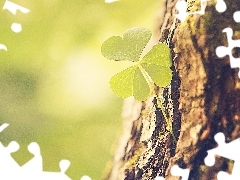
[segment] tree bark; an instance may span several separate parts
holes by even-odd
[[[159,41],[169,41],[169,45],[172,51],[172,56],[173,66],[171,67],[173,74],[173,78],[170,85],[165,89],[156,88],[159,94],[164,100],[163,104],[166,110],[167,115],[171,119],[175,137],[178,139],[175,143],[172,136],[168,129],[161,112],[157,107],[155,102],[151,96],[144,102],[138,102],[131,98],[126,100],[123,111],[124,123],[124,132],[121,139],[113,160],[111,172],[105,179],[112,180],[151,180],[158,176],[163,176],[167,180],[181,179],[181,177],[171,175],[170,170],[173,165],[177,165],[183,169],[187,168],[190,169],[190,174],[189,179],[194,180],[201,179],[205,180],[210,179],[216,179],[218,171],[224,171],[231,172],[231,163],[224,158],[218,157],[213,167],[208,167],[203,163],[208,150],[218,146],[214,140],[214,135],[218,132],[223,132],[228,142],[240,137],[240,80],[237,75],[239,69],[231,69],[228,56],[221,59],[216,56],[215,51],[216,47],[221,46],[228,46],[226,34],[222,32],[223,29],[230,26],[235,33],[233,39],[240,39],[240,25],[233,21],[233,12],[240,10],[240,0],[225,0],[228,9],[223,13],[217,12],[215,8],[215,1],[208,1],[206,7],[206,11],[204,15],[197,14],[188,16],[184,23],[180,23],[176,18],[176,4],[177,0],[167,0],[164,5],[164,15],[161,19],[161,24],[159,28],[160,34]],[[200,1],[188,0],[188,11],[194,11],[200,9]],[[233,53],[237,56],[240,50],[236,48]]]

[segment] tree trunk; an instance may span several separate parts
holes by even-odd
[[[161,112],[157,107],[151,96],[144,102],[138,102],[133,99],[127,99],[123,110],[124,124],[124,132],[118,146],[112,165],[111,171],[106,179],[111,180],[152,180],[158,176],[162,176],[166,179],[176,180],[182,178],[179,176],[173,176],[170,172],[172,166],[177,165],[181,168],[186,168],[190,169],[189,179],[200,180],[216,179],[218,171],[231,172],[232,164],[224,158],[218,157],[214,166],[209,167],[204,164],[204,159],[207,154],[207,150],[212,149],[217,146],[213,136],[218,132],[223,132],[228,142],[240,137],[240,78],[238,78],[238,69],[231,69],[228,55],[221,59],[216,56],[215,49],[219,46],[228,46],[226,34],[222,32],[223,29],[230,26],[234,32],[233,39],[240,39],[240,25],[233,20],[233,13],[240,8],[240,0],[225,0],[228,9],[222,13],[217,12],[215,8],[216,2],[212,0],[207,2],[205,14],[203,15],[196,14],[188,16],[186,20],[182,23],[175,19],[177,0],[167,0],[165,3],[164,15],[161,19],[159,42],[169,40],[169,45],[172,50],[172,56],[173,64],[172,68],[173,74],[173,78],[171,84],[165,89],[158,88],[159,95],[164,98],[164,105],[167,114],[172,121],[173,130],[178,142],[174,141],[171,133],[167,130],[166,125]],[[188,11],[195,11],[201,8],[199,0],[188,0]],[[235,49],[234,55],[238,55],[240,49]]]

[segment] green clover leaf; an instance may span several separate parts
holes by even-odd
[[[172,78],[172,73],[170,69],[172,64],[171,59],[171,55],[169,47],[163,43],[157,43],[140,61],[140,56],[142,51],[145,47],[151,37],[151,31],[145,28],[139,27],[135,28],[132,28],[126,31],[123,35],[123,37],[117,36],[111,37],[105,41],[102,45],[101,49],[103,56],[109,59],[118,61],[123,60],[127,60],[137,62],[135,65],[128,68],[120,72],[113,76],[110,80],[110,86],[114,93],[120,97],[125,98],[133,95],[136,99],[141,101],[146,100],[152,90],[153,83],[161,87],[167,86],[170,82]]]

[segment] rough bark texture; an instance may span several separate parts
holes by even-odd
[[[168,39],[172,51],[173,67],[172,65],[173,77],[171,85],[164,89],[158,89],[159,95],[163,95],[166,112],[172,121],[174,133],[177,138],[177,143],[175,143],[171,134],[166,128],[166,124],[161,113],[152,97],[144,102],[137,102],[133,99],[127,99],[123,110],[124,124],[124,132],[115,155],[111,172],[106,179],[113,180],[131,180],[136,179],[151,180],[158,176],[163,176],[167,179],[176,180],[181,178],[176,176],[172,176],[170,172],[171,167],[176,164],[182,168],[190,168],[190,180],[204,179],[216,179],[217,172],[221,170],[231,172],[231,163],[225,159],[219,157],[213,167],[209,167],[205,166],[203,161],[207,153],[206,151],[213,148],[217,145],[214,140],[214,135],[218,132],[223,132],[227,142],[240,137],[240,80],[237,76],[238,69],[231,69],[228,56],[220,60],[215,53],[216,47],[223,45],[228,47],[226,34],[221,31],[227,27],[231,27],[234,32],[234,39],[240,39],[240,24],[235,23],[232,18],[234,12],[240,9],[240,0],[225,0],[228,8],[226,12],[220,14],[215,9],[214,0],[208,1],[205,15],[194,15],[187,17],[186,21],[181,23],[176,20],[174,15],[176,12],[175,5],[178,0],[169,0],[165,2],[164,16],[161,20],[160,31],[161,36],[160,41],[165,41]],[[190,11],[195,11],[201,7],[199,1],[192,1],[188,1]],[[239,49],[235,49],[234,55],[239,56]]]

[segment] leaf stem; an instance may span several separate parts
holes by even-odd
[[[154,83],[151,78],[148,74],[140,64],[136,65],[138,66],[141,72],[146,80],[148,85],[150,89],[150,95],[155,95],[156,94],[154,86]]]
[[[174,142],[176,143],[177,142],[175,136],[173,132],[172,124],[169,119],[168,119],[166,114],[164,110],[164,108],[160,99],[157,95],[155,96],[157,100],[157,104],[158,106],[161,110],[165,120],[167,124],[167,129],[169,130],[173,137]]]

